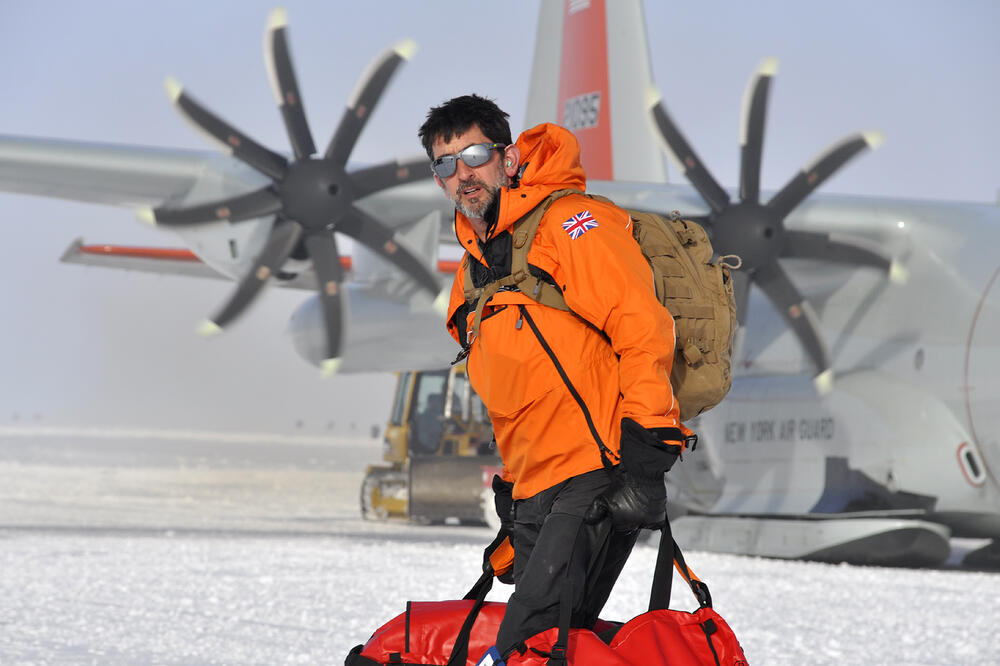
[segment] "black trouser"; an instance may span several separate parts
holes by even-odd
[[[583,517],[594,498],[606,488],[610,480],[607,472],[601,469],[571,478],[530,498],[514,502],[513,516],[515,524],[513,538],[515,592],[511,595],[496,641],[497,650],[505,657],[526,639],[544,630],[558,625],[560,596],[567,582],[571,587],[573,608],[571,626],[589,628],[595,623],[637,539],[638,531],[623,533],[612,531],[609,519],[592,526],[583,523]]]

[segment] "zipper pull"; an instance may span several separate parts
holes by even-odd
[[[519,330],[522,328],[523,320],[523,313],[518,315],[520,316],[519,317],[515,325],[515,329]]]

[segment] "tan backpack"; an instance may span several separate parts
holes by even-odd
[[[652,270],[657,298],[674,318],[676,339],[675,355],[670,381],[680,406],[680,419],[686,421],[718,404],[729,391],[731,384],[731,361],[736,322],[736,308],[730,271],[740,267],[739,257],[730,255],[713,260],[714,253],[706,233],[700,225],[681,218],[676,210],[668,218],[655,213],[624,209],[633,220],[633,235]],[[569,194],[583,194],[595,200],[614,205],[609,199],[571,189],[554,192],[527,215],[513,224],[511,274],[479,288],[473,286],[468,260],[464,261],[466,302],[477,302],[473,326],[474,335],[478,336],[484,304],[502,287],[513,286],[537,302],[569,312],[561,291],[529,273],[527,256],[542,216],[554,200]],[[736,259],[734,264],[727,263],[726,259]]]

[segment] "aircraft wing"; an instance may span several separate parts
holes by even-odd
[[[140,272],[202,278],[213,278],[229,282],[228,277],[220,273],[206,264],[192,252],[184,248],[136,247],[100,244],[85,244],[83,238],[78,238],[73,241],[60,258],[61,262],[90,266]],[[278,286],[312,290],[316,288],[315,274],[311,269],[284,280],[275,280],[274,284]],[[345,268],[350,271],[349,260]]]
[[[210,161],[219,157],[210,152],[148,147],[128,146],[44,138],[0,136],[0,190],[12,192],[126,207],[151,206],[182,195],[191,189]]]
[[[198,278],[211,278],[226,281],[231,279],[209,266],[190,250],[185,248],[143,247],[101,244],[86,244],[82,238],[76,238],[59,258],[61,262],[96,267],[165,275],[176,275]],[[311,268],[273,281],[276,286],[308,290],[316,290],[315,272]],[[358,251],[363,257],[360,277],[367,283],[384,282],[390,277],[400,278],[391,273],[381,275],[362,249]],[[445,276],[451,276],[458,270],[460,261],[441,259],[437,261],[437,271]],[[356,278],[355,260],[349,256],[342,256],[340,262],[348,282]],[[424,242],[429,244],[434,238],[426,235]],[[411,232],[403,237],[412,237],[418,235]]]

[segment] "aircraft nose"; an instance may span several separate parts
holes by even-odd
[[[960,461],[966,469],[967,476],[971,473],[976,478],[977,449],[984,459],[984,469],[978,472],[984,482],[989,477],[993,484],[1000,486],[1000,413],[997,409],[997,402],[1000,397],[1000,265],[987,283],[972,317],[965,357],[965,397],[970,431],[975,441],[975,447],[971,446],[959,452]]]

